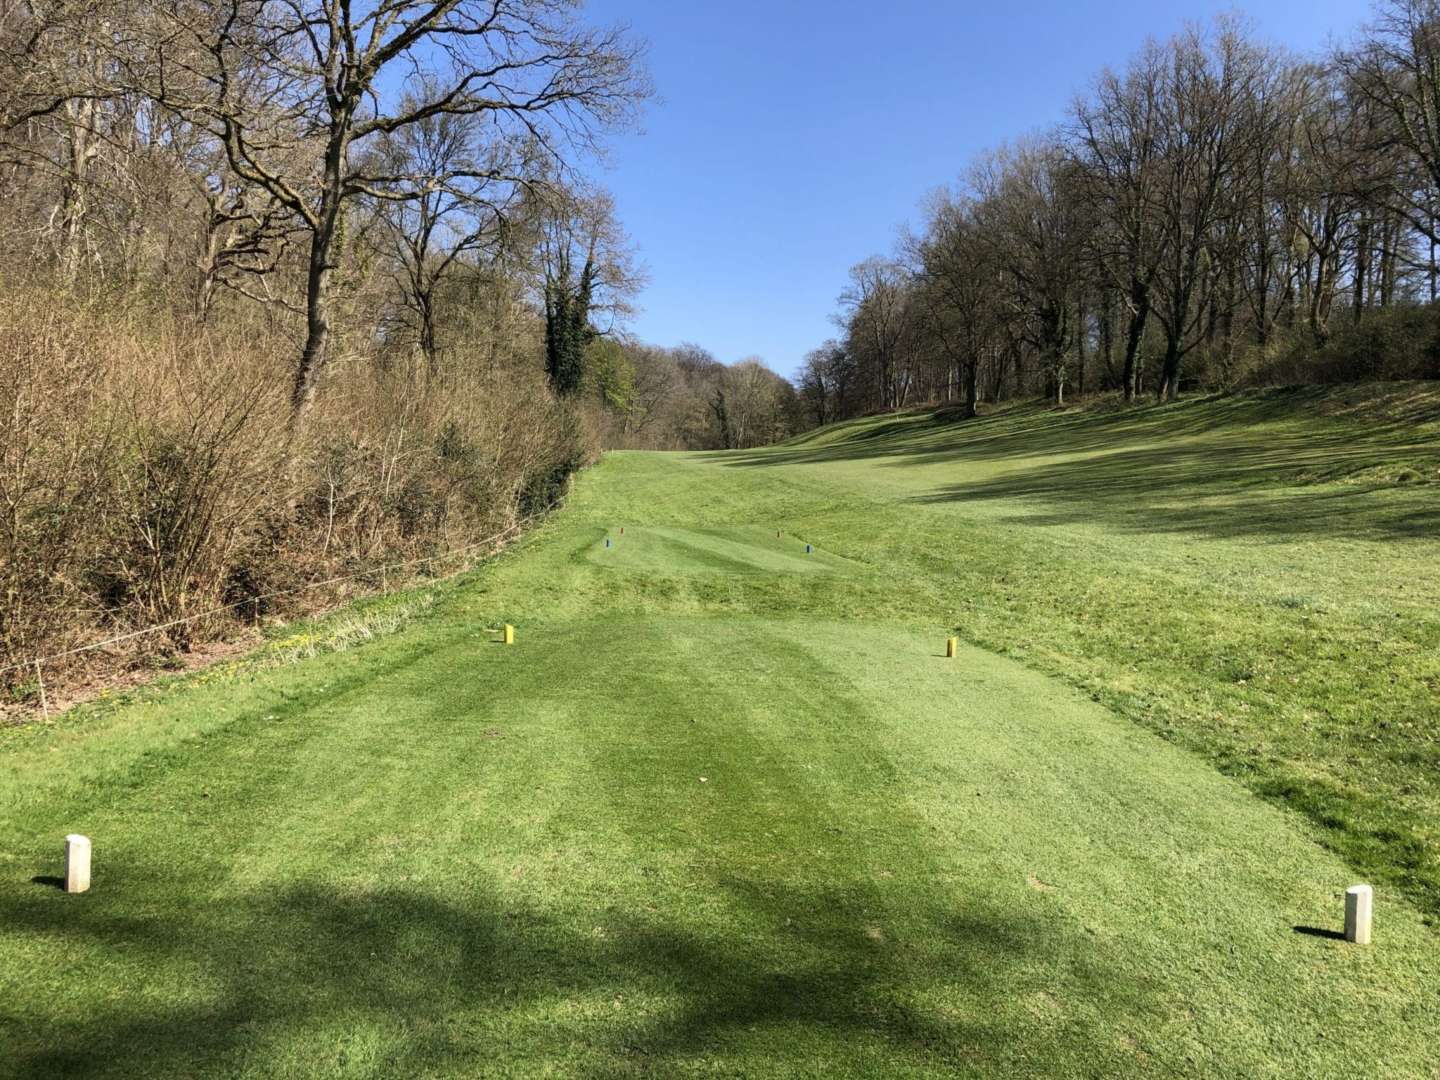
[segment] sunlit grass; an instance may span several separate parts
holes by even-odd
[[[376,611],[288,629],[253,658],[6,736],[0,753],[0,1075],[1110,1076],[1429,1075],[1440,1030],[1434,914],[1436,671],[1435,488],[1398,478],[1355,480],[1355,461],[1434,468],[1434,445],[1321,397],[1308,403],[1260,397],[1154,409],[1055,415],[1029,409],[950,426],[921,415],[878,419],[742,456],[615,454],[582,478],[567,510],[488,569]],[[1335,941],[1343,888],[1364,875],[1378,884],[1376,944],[1366,950]],[[67,831],[94,839],[95,889],[74,898],[48,884]],[[944,661],[944,636],[956,631],[978,647]],[[519,631],[508,649],[489,631],[507,621]]]

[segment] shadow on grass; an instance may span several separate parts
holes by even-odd
[[[1341,941],[1346,940],[1343,932],[1334,930],[1303,925],[1297,925],[1292,928],[1293,932],[1297,934],[1330,940]]]
[[[365,1063],[387,1075],[483,1071],[499,1062],[519,1073],[580,1070],[588,1075],[671,1070],[695,1059],[746,1067],[866,1058],[904,1067],[1006,1062],[1012,1053],[1089,1054],[1083,1024],[1036,1032],[996,1005],[1017,970],[1062,956],[1067,981],[1078,993],[1101,993],[1133,1018],[1145,1011],[1133,972],[1121,979],[1105,965],[1094,939],[1075,940],[1054,921],[931,911],[922,937],[902,943],[872,940],[844,891],[812,893],[734,882],[720,888],[742,920],[686,929],[668,924],[663,914],[605,909],[562,917],[477,891],[465,904],[442,900],[412,888],[342,893],[302,887],[215,903],[163,902],[169,889],[155,884],[122,909],[115,895],[79,906],[18,897],[0,901],[0,919],[11,940],[64,941],[64,969],[47,968],[0,1016],[0,1041],[10,1042],[3,1070],[23,1076],[106,1075],[188,1076],[223,1071],[322,1075],[340,1070],[356,1045],[380,1056]],[[958,1010],[917,1005],[949,985],[975,1007]],[[917,950],[935,963],[916,965]]]
[[[862,423],[818,447],[798,442],[744,452],[715,452],[711,455],[717,462],[736,467],[862,460],[904,455],[922,463],[945,460],[1022,458],[1082,452],[1109,447],[1126,440],[1187,438],[1208,433],[1221,426],[1242,426],[1280,415],[1274,408],[1258,408],[1254,399],[1213,397],[1166,405],[1142,405],[1116,410],[1058,410],[1040,405],[1018,406],[964,420],[949,419],[944,412],[907,412],[881,422]]]
[[[1391,453],[1356,445],[1352,439],[1311,439],[1290,446],[1278,440],[1136,449],[1036,466],[997,477],[945,487],[920,498],[925,503],[1028,500],[1044,505],[1040,512],[1015,515],[1011,521],[1033,525],[1099,524],[1141,532],[1181,532],[1219,538],[1244,537],[1282,539],[1317,535],[1388,540],[1431,539],[1440,528],[1440,489],[1426,487],[1404,488],[1388,483],[1304,483],[1306,472],[1317,479],[1334,470],[1336,479],[1369,468],[1382,468],[1394,460]]]
[[[1103,411],[1055,412],[1030,405],[966,421],[940,421],[925,413],[858,428],[848,436],[818,447],[792,446],[715,457],[731,468],[869,460],[894,468],[973,464],[980,478],[944,487],[918,498],[925,503],[1026,500],[1044,508],[1039,513],[1017,515],[1013,520],[1033,525],[1100,523],[1124,529],[1183,532],[1219,537],[1287,538],[1318,534],[1386,539],[1430,538],[1440,527],[1440,488],[1405,486],[1383,474],[1416,466],[1440,472],[1440,447],[1410,426],[1434,418],[1436,394],[1363,427],[1337,422],[1265,427],[1269,422],[1304,420],[1307,407],[1336,403],[1336,391],[1303,388]]]

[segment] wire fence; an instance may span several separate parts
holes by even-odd
[[[356,580],[464,556],[483,548],[497,545],[512,537],[525,527],[546,517],[550,511],[526,516],[498,533],[460,548],[399,562],[375,566],[303,585],[252,596],[169,621],[128,632],[48,655],[20,661],[0,668],[0,676],[31,668],[35,670],[42,710],[48,719],[49,709],[42,668],[58,661],[254,605],[258,614],[260,604],[266,601],[303,593]],[[389,591],[386,585],[381,592]]]

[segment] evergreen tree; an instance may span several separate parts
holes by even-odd
[[[594,335],[589,319],[594,277],[594,257],[592,252],[587,258],[578,280],[573,281],[567,265],[545,284],[545,318],[546,370],[555,393],[562,398],[574,396],[583,388],[585,377],[585,353]]]

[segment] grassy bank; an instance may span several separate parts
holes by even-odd
[[[844,500],[836,531],[856,536],[848,553],[890,566],[912,611],[945,607],[967,639],[1065,678],[1113,709],[1208,757],[1254,790],[1305,815],[1316,835],[1366,873],[1405,889],[1433,917],[1440,915],[1440,576],[1440,395],[1423,383],[1330,390],[1272,391],[1157,408],[1070,413],[1018,410],[970,424],[937,424],[924,415],[866,423],[743,462]]]
[[[1376,399],[1262,396],[1111,413],[1010,412],[961,425],[913,415],[875,419],[750,455],[614,454],[583,476],[566,510],[498,561],[445,591],[428,614],[368,643],[287,666],[254,665],[5,735],[0,750],[0,1074],[29,1075],[1031,1075],[1431,1075],[1440,1028],[1433,896],[1435,696],[1435,444],[1385,426],[1397,409],[1430,409],[1430,398],[1397,392]],[[1380,884],[1375,947],[1336,942],[1341,890],[1364,871]],[[95,840],[96,888],[77,898],[53,888],[61,837],[73,830]],[[972,643],[955,662],[938,655],[954,627]],[[520,629],[512,649],[489,632],[505,621]]]

